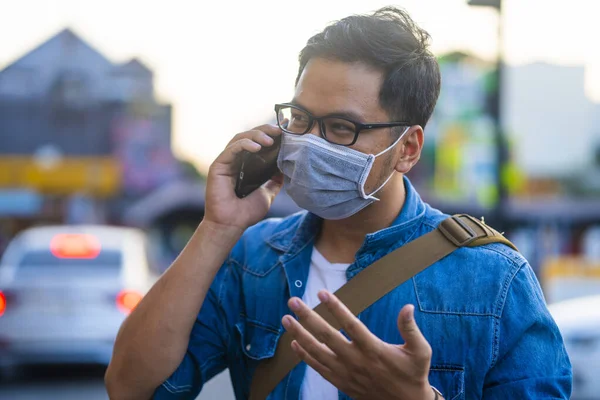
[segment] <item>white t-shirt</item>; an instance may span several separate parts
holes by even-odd
[[[319,291],[325,289],[332,293],[336,291],[347,282],[346,275],[346,270],[350,264],[335,263],[331,263],[325,259],[317,249],[313,248],[310,267],[307,282],[302,300],[308,307],[313,308],[317,306],[320,302],[318,295]],[[301,399],[338,400],[338,389],[325,379],[308,365],[302,385],[301,392]]]

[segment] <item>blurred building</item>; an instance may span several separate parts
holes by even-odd
[[[150,230],[159,262],[168,265],[185,244],[204,214],[204,185],[194,167],[175,158],[171,150],[172,119],[172,105],[160,103],[154,96],[153,71],[136,58],[123,63],[114,63],[69,29],[65,29],[0,71],[0,254],[9,239],[19,231],[31,225],[53,223],[104,223],[133,225]],[[287,196],[280,196],[271,211],[271,216],[283,215],[299,210]]]
[[[504,88],[503,116],[507,130],[517,144],[514,149],[517,162],[530,179],[540,181],[556,180],[569,183],[565,191],[575,190],[579,195],[586,191],[600,194],[600,104],[594,102],[585,94],[585,68],[581,66],[566,66],[543,63],[534,63],[526,65],[513,66],[507,69]]]
[[[127,207],[168,182],[183,178],[180,163],[171,152],[171,105],[158,102],[154,96],[153,72],[139,60],[133,59],[121,64],[112,62],[69,29],[65,29],[0,71],[0,222],[0,231],[15,231],[33,223],[119,222]]]

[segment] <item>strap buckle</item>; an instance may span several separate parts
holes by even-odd
[[[442,222],[438,228],[443,235],[451,242],[458,247],[464,247],[480,237],[469,225],[462,220],[463,217],[472,218],[466,215],[453,215]]]

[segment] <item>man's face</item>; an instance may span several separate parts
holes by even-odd
[[[342,114],[355,121],[363,123],[391,122],[387,112],[382,109],[379,103],[379,93],[383,80],[383,74],[361,63],[348,63],[320,58],[315,58],[310,60],[304,69],[297,84],[293,102],[318,117],[334,114]],[[367,154],[377,154],[391,145],[396,138],[388,128],[361,131],[355,144],[349,147]],[[399,146],[376,159],[371,172],[365,184],[365,191],[368,193],[374,190],[393,172]],[[317,123],[310,133],[321,137]]]

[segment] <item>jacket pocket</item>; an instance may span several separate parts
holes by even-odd
[[[282,332],[274,330],[272,328],[264,326],[259,322],[247,319],[246,321],[240,322],[235,325],[239,335],[241,349],[243,354],[247,357],[253,360],[260,360],[273,357],[277,344]]]
[[[440,391],[446,400],[463,400],[465,395],[464,392],[464,368],[455,366],[445,366],[435,365],[430,368],[429,380],[430,384]]]

